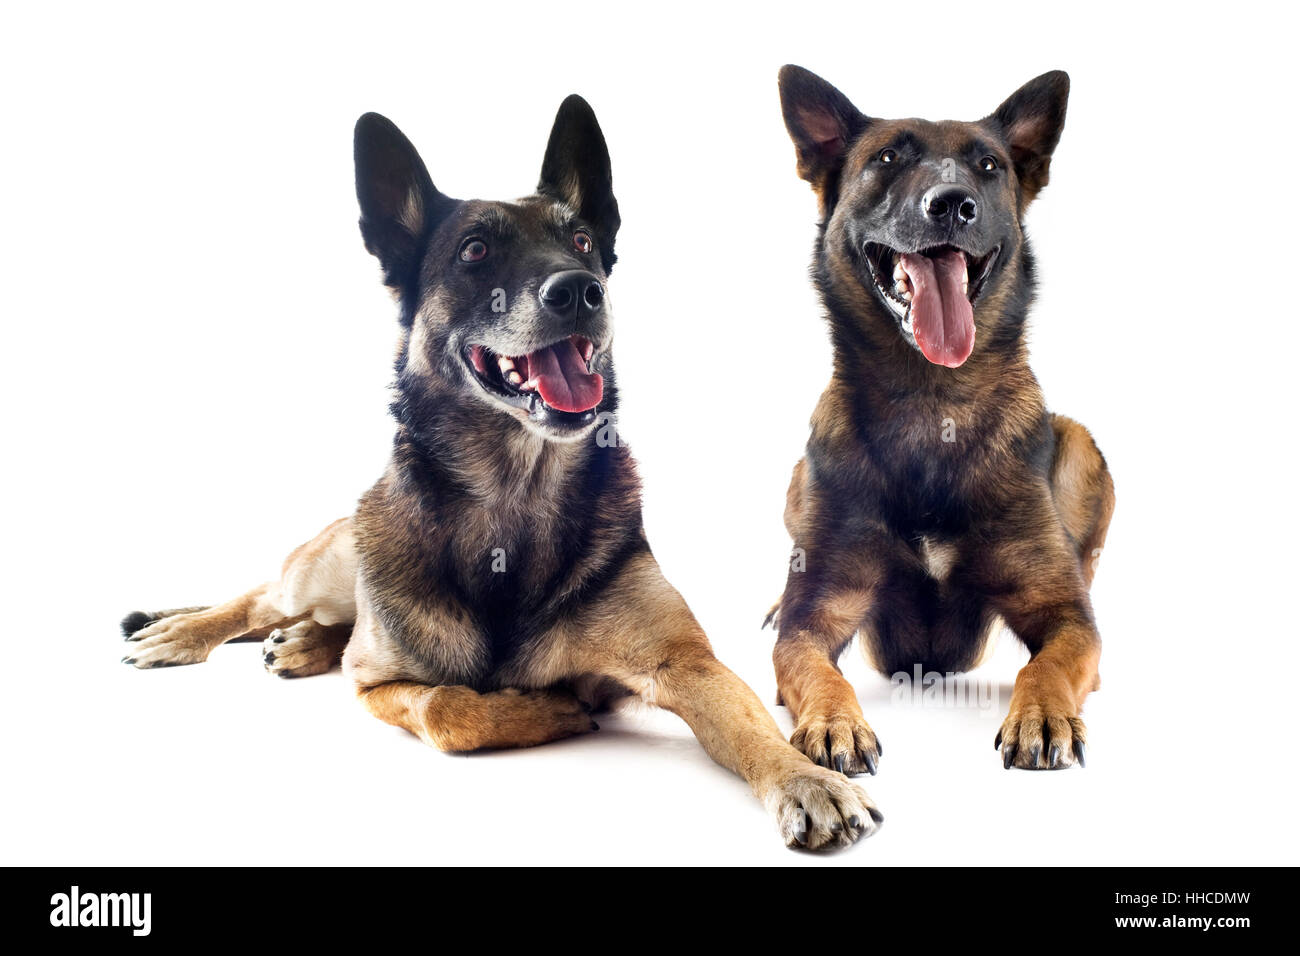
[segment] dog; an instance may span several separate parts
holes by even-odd
[[[448,753],[531,746],[598,730],[591,714],[630,694],[682,716],[713,759],[743,776],[774,817],[787,846],[819,849],[846,845],[875,831],[884,818],[862,789],[794,749],[749,687],[719,662],[681,595],[664,579],[643,533],[638,473],[616,426],[617,396],[607,284],[620,220],[606,143],[593,111],[583,99],[571,95],[557,112],[535,194],[514,202],[458,201],[438,191],[413,145],[390,121],[376,114],[362,115],[355,128],[355,162],[361,233],[398,305],[400,328],[393,412],[398,423],[390,462],[351,517],[337,521],[289,556],[279,578],[221,606],[129,615],[122,627],[133,646],[124,662],[142,668],[202,662],[216,646],[236,638],[262,639],[266,669],[284,678],[322,673],[339,662],[369,712]]]
[[[814,412],[805,455],[794,468],[784,519],[796,548],[782,596],[767,617],[779,633],[773,655],[780,699],[798,721],[790,742],[817,763],[851,775],[876,772],[882,749],[837,661],[856,633],[869,664],[885,675],[914,670],[958,672],[977,666],[1003,622],[1030,650],[994,744],[1005,768],[1054,769],[1085,763],[1086,728],[1079,716],[1086,696],[1099,686],[1100,640],[1088,594],[1116,499],[1108,466],[1086,428],[1048,410],[1027,360],[1025,325],[1034,287],[1034,261],[1022,226],[1026,208],[1048,182],[1050,161],[1064,126],[1070,80],[1063,71],[1039,75],[979,122],[884,120],[865,116],[837,89],[805,68],[785,66],[778,83],[785,125],[795,145],[798,175],[812,185],[821,211],[811,270],[831,327],[833,375]]]

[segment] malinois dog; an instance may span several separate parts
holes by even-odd
[[[571,95],[555,117],[536,193],[516,202],[457,201],[439,192],[412,144],[390,121],[374,113],[360,117],[354,136],[361,233],[400,309],[394,411],[398,425],[388,470],[361,499],[354,517],[339,520],[288,557],[280,578],[218,607],[131,615],[122,626],[133,646],[125,662],[143,668],[200,662],[226,640],[261,637],[266,668],[285,678],[321,673],[340,661],[368,711],[444,752],[532,746],[598,729],[590,713],[633,694],[682,716],[714,760],[742,775],[773,814],[788,846],[842,846],[874,831],[883,818],[862,789],[792,748],[752,691],[718,660],[684,600],[663,577],[643,532],[638,479],[633,460],[615,432],[616,393],[607,284],[620,220],[604,136],[587,102]]]
[[[801,67],[786,66],[778,78],[785,123],[796,148],[798,174],[813,186],[821,212],[812,270],[830,322],[834,357],[832,378],[814,413],[805,457],[794,468],[784,519],[797,549],[782,597],[770,614],[779,632],[774,657],[780,699],[798,719],[791,742],[817,763],[849,773],[875,772],[882,750],[837,662],[856,632],[868,662],[886,676],[915,667],[950,674],[978,664],[1003,621],[1030,650],[996,741],[1005,768],[1052,769],[1084,764],[1086,734],[1080,713],[1086,695],[1098,686],[1099,639],[1088,592],[1115,502],[1111,476],[1087,429],[1047,410],[1027,360],[1025,325],[1034,285],[1033,259],[1022,227],[1026,207],[1048,182],[1049,164],[1063,127],[1070,81],[1064,72],[1050,72],[1030,81],[981,121],[878,120],[861,113],[839,90]]]

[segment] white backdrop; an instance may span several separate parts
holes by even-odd
[[[1295,862],[1293,697],[1295,674],[1295,301],[1289,238],[1296,227],[1293,26],[1246,2],[1223,15],[1126,5],[1028,9],[853,4],[439,8],[432,5],[120,6],[12,9],[0,44],[4,110],[2,259],[6,645],[0,857],[26,863],[1050,863]],[[1115,473],[1119,504],[1093,596],[1105,643],[1102,691],[1088,699],[1089,768],[1054,774],[1003,772],[992,744],[1022,652],[1009,637],[978,677],[1002,686],[998,708],[903,707],[853,653],[844,660],[886,749],[879,776],[864,782],[887,816],[878,836],[828,861],[788,852],[743,783],[710,763],[676,717],[644,710],[603,720],[598,735],[527,752],[445,757],[363,713],[339,674],[288,683],[265,675],[255,645],[229,645],[200,666],[141,673],[121,665],[117,620],[129,609],[220,601],[275,573],[286,552],[350,507],[381,470],[393,430],[385,412],[396,316],[357,232],[349,137],[360,112],[380,110],[406,130],[449,195],[506,198],[532,190],[555,107],[573,90],[592,102],[608,138],[624,224],[612,286],[625,433],[643,467],[646,528],[659,559],[730,665],[772,702],[771,635],[757,624],[782,587],[788,542],[780,520],[786,484],[830,364],[826,332],[805,272],[816,212],[780,120],[774,75],[785,61],[821,72],[867,113],[975,119],[1040,71],[1067,68],[1074,90],[1051,182],[1028,218],[1042,270],[1031,352],[1050,404],[1090,426]]]

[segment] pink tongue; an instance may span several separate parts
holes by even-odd
[[[601,401],[603,394],[603,380],[601,375],[589,373],[576,345],[569,339],[527,355],[527,377],[537,379],[537,389],[543,400],[554,409],[564,412],[583,412],[595,407]]]
[[[948,251],[932,258],[916,254],[903,254],[901,264],[912,285],[911,313],[915,338],[924,356],[932,363],[952,368],[962,365],[970,355],[974,345],[975,329],[972,306],[961,286],[967,270],[965,256],[958,251]]]

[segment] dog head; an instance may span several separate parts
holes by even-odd
[[[825,266],[818,278],[829,303],[846,303],[875,326],[867,334],[900,336],[935,366],[959,367],[980,347],[1018,333],[1032,284],[1022,220],[1027,205],[1048,182],[1049,163],[1064,123],[1070,81],[1064,72],[1049,72],[1027,83],[986,118],[973,122],[876,119],[863,114],[835,87],[801,67],[787,66],[780,71],[779,86],[785,123],[796,147],[798,172],[818,193],[822,216],[821,252]]]
[[[606,281],[615,259],[614,242],[620,221],[606,145],[593,111],[581,97],[569,96],[560,107],[547,145],[537,192],[515,202],[459,201],[440,193],[411,142],[387,118],[368,112],[356,124],[354,146],[361,230],[367,249],[379,259],[385,282],[399,303],[403,334],[397,361],[398,389],[408,401],[487,405],[548,439],[571,439],[586,433],[616,402],[610,348],[612,336]]]

